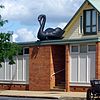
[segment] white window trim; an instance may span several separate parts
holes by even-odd
[[[27,81],[14,81],[4,80],[0,80],[0,84],[29,84],[29,82]]]

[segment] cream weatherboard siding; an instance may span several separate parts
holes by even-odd
[[[81,47],[81,44],[77,45],[71,45],[70,49],[71,48],[73,47],[71,46],[76,46],[78,47],[78,51],[72,52],[74,51],[70,50],[71,51],[70,60],[70,85],[76,85],[77,82],[77,85],[83,85],[83,86],[87,84],[88,86],[89,84],[91,79],[95,79],[95,66],[96,68],[95,63],[96,65],[95,56],[96,56],[95,53],[95,48],[96,48],[94,44],[93,45],[91,44],[87,44],[83,45],[82,43],[82,46],[85,48],[80,49]],[[90,48],[92,47],[90,46],[94,46],[94,49],[88,49]],[[75,51],[75,48],[74,49]]]
[[[7,60],[5,60],[5,63],[2,63],[2,67],[0,69],[0,83],[8,83],[12,84],[10,83],[21,84],[27,84],[29,80],[29,54],[25,54],[21,55],[14,57],[15,64],[11,65],[10,66]]]

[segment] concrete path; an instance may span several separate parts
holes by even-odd
[[[27,97],[42,98],[49,98],[53,99],[68,100],[87,100],[85,99],[86,97],[86,93],[84,92],[64,92],[50,91],[22,91],[8,90],[1,90],[0,92],[0,96],[14,96],[23,97]]]

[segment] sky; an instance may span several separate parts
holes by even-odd
[[[54,28],[59,27],[63,29],[72,17],[82,4],[85,1],[83,0],[0,0],[0,3],[6,7],[4,9],[0,9],[0,14],[1,14],[3,19],[7,19],[8,21],[9,22],[5,24],[4,27],[0,28],[0,32],[4,32],[13,31],[13,41],[16,42],[23,42],[36,41],[37,39],[37,35],[39,27],[39,23],[37,19],[40,14],[45,14],[46,16],[46,23],[44,31],[47,28]]]

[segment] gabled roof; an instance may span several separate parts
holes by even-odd
[[[100,0],[85,0],[84,2],[75,14],[68,23],[64,28],[64,31],[67,27],[70,23],[71,23],[74,18],[79,12],[80,10],[85,4],[87,2],[92,6],[100,13]]]

